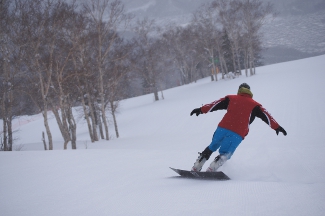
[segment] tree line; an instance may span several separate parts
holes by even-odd
[[[255,74],[255,67],[261,64],[262,37],[261,28],[267,18],[274,15],[272,5],[263,3],[257,0],[215,0],[208,4],[204,4],[193,13],[191,21],[185,27],[170,23],[164,26],[158,26],[153,19],[146,18],[136,20],[132,14],[128,13],[120,0],[93,0],[80,4],[75,1],[68,2],[64,0],[1,0],[0,5],[0,117],[2,121],[2,130],[0,130],[0,150],[12,151],[14,141],[12,121],[17,115],[41,113],[44,119],[45,133],[43,137],[44,149],[53,150],[53,143],[48,114],[52,110],[64,141],[64,150],[70,142],[73,150],[77,148],[76,141],[77,117],[72,107],[78,106],[82,108],[81,116],[87,121],[89,137],[92,143],[101,139],[110,140],[108,119],[112,119],[115,130],[115,136],[119,138],[119,133],[116,114],[120,100],[146,93],[153,93],[155,101],[163,97],[163,89],[194,82],[200,78],[210,76],[212,81],[218,80],[217,73],[221,74],[222,79],[239,76],[244,69],[247,77]]]

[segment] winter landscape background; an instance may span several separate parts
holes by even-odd
[[[26,215],[77,215],[199,215],[274,215],[319,216],[324,215],[325,205],[324,143],[325,139],[324,129],[325,119],[324,81],[325,55],[317,57],[260,67],[257,68],[257,75],[250,77],[243,76],[237,79],[212,82],[207,78],[188,85],[163,91],[166,99],[155,102],[151,94],[122,101],[118,119],[121,137],[117,139],[112,136],[112,140],[90,143],[85,122],[79,118],[77,131],[78,137],[78,149],[63,151],[63,142],[53,116],[50,121],[55,151],[43,151],[41,132],[44,126],[40,115],[25,116],[15,119],[15,128],[19,131],[14,135],[20,138],[12,152],[0,152],[0,203],[1,215],[9,216]],[[286,136],[278,135],[258,118],[250,127],[250,133],[238,148],[233,157],[220,169],[231,177],[231,181],[211,181],[180,178],[170,167],[190,169],[197,157],[197,152],[203,150],[209,143],[214,131],[225,112],[220,111],[198,116],[189,116],[192,109],[229,94],[235,94],[238,87],[244,81],[250,85],[255,99],[261,103],[288,132]],[[110,133],[114,134],[112,124]]]
[[[112,119],[109,120],[111,141],[90,142],[86,121],[79,114],[82,108],[76,106],[74,110],[77,120],[77,150],[63,150],[63,140],[52,112],[48,112],[54,144],[54,151],[44,151],[41,135],[44,130],[43,115],[21,116],[13,120],[15,143],[12,152],[0,152],[0,215],[9,216],[74,215],[78,216],[103,215],[248,215],[263,215],[267,216],[286,215],[303,216],[307,215],[320,216],[325,214],[325,166],[324,149],[325,101],[323,97],[325,73],[325,23],[325,2],[321,0],[272,0],[280,15],[264,26],[265,45],[268,49],[264,53],[265,63],[270,65],[258,67],[254,76],[211,82],[210,78],[204,78],[195,83],[163,91],[164,100],[154,101],[153,94],[122,100],[117,118],[121,138],[116,138]],[[220,181],[185,179],[180,177],[168,167],[190,170],[200,151],[208,145],[215,130],[225,111],[218,111],[197,117],[188,115],[193,109],[230,94],[236,94],[239,85],[246,81],[251,87],[255,99],[265,107],[288,133],[288,136],[278,135],[258,118],[250,127],[250,133],[238,148],[233,157],[220,169],[230,177],[231,181]],[[149,16],[162,25],[173,21],[185,26],[190,18],[190,13],[207,0],[176,0],[170,1],[148,0],[124,0],[127,10],[139,17]],[[214,157],[203,167],[205,169]]]
[[[315,56],[325,53],[325,0],[262,0],[262,2],[269,2],[273,4],[277,14],[276,18],[268,22],[263,26],[264,38],[264,47],[268,49],[263,51],[264,63],[269,64]],[[153,0],[123,0],[128,11],[133,13],[138,17],[148,17],[153,18],[162,26],[170,22],[174,22],[180,25],[185,25],[191,20],[191,13],[197,9],[201,4],[210,2],[210,0],[171,0],[167,1]]]

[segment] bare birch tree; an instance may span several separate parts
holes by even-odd
[[[108,59],[107,58],[117,36],[117,32],[118,28],[124,27],[121,25],[128,23],[130,17],[127,16],[123,5],[120,0],[92,0],[89,4],[85,4],[84,6],[86,13],[92,21],[95,27],[97,36],[96,41],[97,45],[96,64],[98,75],[98,89],[100,98],[101,114],[101,121],[103,122],[105,131],[105,139],[109,141],[109,135],[108,124],[105,109],[105,97],[104,82],[103,78],[105,73],[104,69],[104,65],[107,64]]]
[[[67,39],[70,34],[70,29],[72,29],[75,23],[75,19],[77,15],[74,10],[74,4],[70,4],[62,3],[54,10],[52,18],[53,20],[58,19],[62,21],[57,24],[58,29],[55,29],[57,33],[55,40],[56,40],[56,48],[53,54],[53,69],[52,88],[55,96],[49,100],[60,130],[64,141],[64,149],[67,149],[67,146],[70,141],[72,142],[72,149],[76,149],[76,123],[72,112],[73,100],[76,96],[74,89],[75,86],[73,81],[76,75],[71,67],[73,50],[75,49],[74,44],[69,42]]]
[[[255,59],[259,46],[260,48],[261,44],[257,44],[262,40],[258,39],[262,36],[261,28],[265,23],[267,17],[271,16],[275,16],[275,13],[273,9],[273,5],[270,3],[265,3],[261,1],[257,0],[244,0],[241,9],[241,24],[243,28],[243,32],[245,37],[245,42],[243,42],[247,44],[245,51],[245,67],[246,65],[245,72],[247,77],[247,66],[250,70],[250,75],[255,75],[254,64]]]
[[[94,83],[94,74],[92,66],[93,62],[91,57],[93,54],[91,42],[92,34],[90,33],[89,26],[90,23],[85,16],[82,15],[82,13],[77,13],[75,16],[73,25],[70,27],[70,31],[67,39],[74,47],[72,55],[72,59],[75,82],[75,87],[78,91],[79,96],[78,98],[81,103],[83,109],[83,113],[88,126],[88,130],[91,142],[99,141],[98,140],[97,128],[95,120],[95,109],[92,104],[94,103],[88,103],[91,99],[91,93],[89,83]]]
[[[12,120],[13,114],[12,114],[13,90],[14,92],[13,86],[14,82],[13,77],[10,61],[12,61],[12,53],[14,48],[11,39],[11,34],[9,27],[12,23],[13,17],[9,10],[10,5],[9,1],[3,1],[0,5],[0,30],[1,28],[0,36],[0,56],[1,60],[0,65],[0,108],[0,118],[2,118],[2,123],[3,123],[1,135],[1,149],[5,151],[12,151]]]
[[[134,63],[133,67],[137,72],[140,76],[143,81],[143,87],[150,89],[150,93],[153,92],[155,101],[159,101],[158,88],[158,83],[160,78],[159,61],[161,61],[158,46],[159,42],[157,37],[159,29],[155,22],[155,20],[146,18],[142,20],[138,20],[135,29],[137,35],[135,38],[136,47],[134,53],[134,57],[133,61]]]
[[[224,29],[225,29],[230,40],[231,51],[232,57],[232,61],[234,70],[233,72],[237,74],[241,74],[240,57],[240,40],[242,32],[242,28],[240,24],[241,20],[240,11],[242,7],[242,2],[237,0],[228,1],[222,0],[219,3],[220,10],[219,15],[222,24]]]
[[[196,10],[193,14],[192,22],[195,29],[196,34],[199,40],[197,40],[199,49],[203,49],[200,52],[206,63],[210,66],[212,70],[211,75],[211,80],[214,81],[214,79],[218,81],[217,73],[216,72],[218,67],[217,62],[218,61],[223,72],[224,71],[223,62],[223,54],[221,48],[222,43],[221,38],[220,25],[221,25],[220,21],[217,17],[217,11],[215,10],[215,6],[213,7],[209,4],[203,4],[200,8]],[[214,60],[217,59],[217,61]]]
[[[25,1],[24,3],[20,1],[22,7],[24,7],[23,14],[21,14],[24,24],[26,28],[24,32],[22,32],[28,40],[25,53],[26,64],[30,72],[28,74],[27,78],[31,84],[30,87],[37,88],[32,92],[33,89],[28,89],[29,93],[33,100],[42,112],[43,117],[49,144],[49,150],[53,150],[53,144],[51,131],[48,122],[49,101],[48,100],[50,96],[50,89],[52,80],[53,66],[52,58],[55,45],[53,38],[55,36],[55,32],[51,31],[50,15],[54,5],[54,1],[48,1],[44,2],[40,1]],[[39,97],[42,100],[38,100]]]
[[[131,43],[125,42],[121,37],[116,42],[114,48],[110,54],[112,60],[110,64],[108,70],[109,72],[105,78],[107,85],[107,89],[106,89],[108,97],[107,101],[112,115],[115,131],[116,137],[119,138],[119,133],[116,115],[118,108],[120,100],[125,97],[123,90],[122,82],[127,75],[131,70],[131,62],[129,56],[132,51],[133,47]]]

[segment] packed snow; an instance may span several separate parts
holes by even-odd
[[[211,82],[209,78],[202,79],[198,82],[164,91],[164,100],[154,102],[153,95],[147,95],[122,101],[117,119],[121,137],[115,138],[112,120],[110,130],[111,140],[91,143],[87,134],[87,127],[84,119],[78,116],[78,150],[63,150],[63,142],[53,116],[50,121],[50,126],[53,133],[55,151],[44,151],[40,133],[45,130],[41,115],[25,116],[15,119],[14,124],[16,130],[15,137],[19,137],[12,152],[0,152],[0,215],[9,216],[56,216],[60,215],[79,216],[110,215],[213,215],[269,216],[286,215],[304,216],[308,215],[319,216],[324,215],[325,209],[325,129],[325,95],[325,55],[311,58],[266,66],[257,68],[257,75],[249,77],[244,76],[234,79]],[[250,128],[250,133],[240,145],[231,159],[219,169],[231,177],[230,181],[199,180],[182,178],[168,167],[190,170],[200,151],[208,145],[215,130],[225,111],[219,111],[197,116],[190,116],[191,110],[230,94],[236,94],[239,85],[244,82],[249,84],[256,100],[262,104],[288,133],[288,136],[278,135],[257,117]],[[217,153],[204,165],[204,170]],[[75,109],[76,117],[80,108]]]

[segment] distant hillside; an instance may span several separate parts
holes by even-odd
[[[325,0],[271,0],[278,14],[277,18],[265,25],[263,29],[265,39],[264,46],[269,49],[264,52],[264,63],[268,64],[314,56],[325,53]],[[158,0],[122,0],[125,4],[127,11],[134,13],[137,18],[149,17],[155,19],[157,23],[163,25],[170,22],[180,23],[180,25],[188,23],[191,18],[191,13],[197,9],[203,3],[211,2],[208,0],[168,0],[164,1]],[[267,0],[262,1],[268,2]]]

